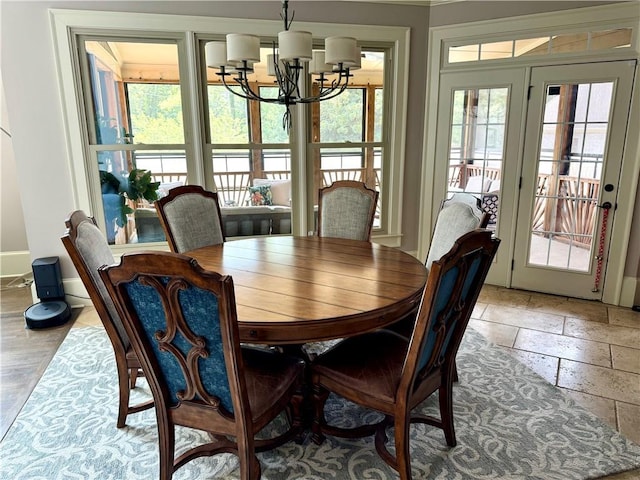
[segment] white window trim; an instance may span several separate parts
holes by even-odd
[[[233,18],[205,17],[159,14],[128,13],[51,9],[50,16],[64,116],[67,146],[69,154],[69,168],[72,173],[74,199],[77,207],[89,211],[93,205],[91,187],[88,182],[86,159],[88,154],[84,149],[85,128],[79,106],[81,99],[80,93],[75,84],[74,60],[77,54],[73,47],[72,30],[81,30],[85,33],[90,33],[92,29],[108,29],[112,31],[151,31],[183,34],[186,45],[193,45],[194,31],[199,35],[217,35],[234,32],[250,32],[256,35],[274,37],[282,28],[281,21],[252,20]],[[393,66],[393,86],[390,102],[395,108],[386,110],[391,113],[388,144],[391,170],[384,172],[385,188],[389,189],[385,230],[387,234],[377,240],[381,243],[396,246],[400,246],[402,217],[402,189],[404,170],[410,31],[408,27],[375,26],[296,22],[296,28],[311,31],[317,37],[348,34],[364,42],[387,42],[395,45],[391,61]],[[204,137],[198,123],[197,74],[194,66],[198,64],[194,48],[190,48],[186,59],[190,76],[185,80],[191,89],[190,102],[182,106],[185,112],[185,121],[192,127],[193,138],[186,138],[187,148],[194,148],[194,158],[202,158]],[[305,158],[306,140],[294,139],[291,143],[293,155]],[[199,166],[196,181],[201,183],[204,177],[203,168]],[[301,223],[305,219],[305,212],[297,212]],[[132,247],[123,246],[116,249],[126,250]],[[306,171],[297,173],[304,178]]]
[[[562,64],[590,61],[604,61],[623,60],[633,58],[640,59],[640,17],[636,1],[615,4],[484,21],[430,28],[428,39],[428,83],[425,107],[424,138],[418,242],[418,258],[426,258],[435,219],[432,215],[434,204],[439,201],[434,195],[436,178],[435,137],[438,110],[439,74],[445,71],[493,68],[498,60],[491,60],[444,65],[445,46],[455,42],[494,39],[496,30],[502,32],[501,38],[525,36],[533,36],[550,32],[562,33],[574,29],[588,29],[591,25],[632,27],[631,49],[623,49],[618,53],[610,50],[566,55],[531,57],[522,57],[500,60],[502,67]],[[618,253],[608,258],[608,273],[603,290],[602,302],[620,305],[624,278],[624,266],[627,256],[629,239],[635,204],[630,201],[617,204],[616,221],[612,228],[610,251]],[[637,181],[640,172],[640,136],[628,137],[618,190],[618,198],[636,199]],[[636,65],[636,78],[628,128],[628,132],[640,132],[640,106],[639,83],[640,67]]]

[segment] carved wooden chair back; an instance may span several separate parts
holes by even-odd
[[[119,393],[119,402],[117,424],[119,428],[125,426],[127,415],[148,409],[153,406],[153,402],[149,401],[137,405],[129,406],[130,390],[135,387],[137,377],[142,375],[138,358],[131,347],[131,343],[113,303],[99,275],[98,270],[102,265],[114,263],[114,259],[106,238],[98,228],[94,218],[88,217],[84,211],[78,210],[71,213],[65,221],[67,231],[61,239],[86,289],[113,347],[118,375]]]
[[[293,359],[265,349],[240,348],[233,278],[202,269],[193,258],[169,252],[148,252],[123,255],[120,264],[102,268],[100,273],[117,306],[149,382],[155,402],[159,436],[160,480],[170,480],[174,471],[195,458],[226,452],[238,455],[240,462],[240,475],[243,480],[260,478],[260,465],[255,455],[257,449],[272,448],[283,443],[300,430],[299,412],[294,412],[292,426],[286,433],[268,440],[255,440],[254,436],[281,412],[295,398],[294,404],[299,405],[304,364],[298,359]],[[209,444],[194,447],[174,459],[174,440],[176,424],[207,431],[213,439]]]
[[[168,195],[158,200],[154,203],[162,226],[170,248],[172,252],[180,253],[205,246],[219,244],[225,241],[224,226],[217,193],[209,191],[198,185],[187,185],[174,188],[169,191]]]
[[[319,190],[318,211],[318,236],[325,237],[341,238],[370,241],[371,233],[379,193],[375,190],[368,188],[364,183],[351,180],[341,180]]]

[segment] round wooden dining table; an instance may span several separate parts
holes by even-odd
[[[417,308],[427,276],[427,270],[422,262],[398,249],[367,242],[321,237],[266,236],[230,241],[185,252],[204,268],[232,277],[234,282],[239,329],[241,343],[298,344],[356,335],[384,327],[400,319]]]

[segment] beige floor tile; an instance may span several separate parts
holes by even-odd
[[[83,309],[78,316],[72,327],[73,328],[80,328],[90,326],[101,326],[102,324],[96,311],[93,306],[86,306],[81,308]]]
[[[620,370],[640,374],[640,349],[626,347],[615,345],[611,345],[613,369]]]
[[[560,334],[563,333],[564,317],[562,316],[544,312],[535,312],[525,309],[499,305],[488,305],[481,318],[483,320],[509,325]]]
[[[472,312],[471,317],[471,318],[480,319],[488,305],[489,304],[477,302],[476,303]]]
[[[584,408],[596,416],[608,425],[615,430],[617,430],[617,426],[615,402],[614,400],[572,390],[562,389],[562,390]]]
[[[616,402],[616,408],[617,412],[618,424],[620,427],[620,433],[630,440],[640,445],[640,406],[621,402]]]
[[[640,312],[633,311],[629,308],[626,308],[609,306],[608,308],[609,324],[614,325],[625,326],[640,329]]]
[[[569,299],[562,297],[550,295],[537,294],[532,296],[527,306],[528,309],[546,312],[602,323],[608,323],[608,318],[607,307],[601,303],[583,300]]]
[[[516,327],[489,322],[487,322],[480,320],[471,319],[468,326],[480,333],[492,343],[507,347],[512,347],[518,330]]]
[[[635,348],[640,347],[640,329],[636,329],[622,326],[607,325],[573,318],[567,318],[565,325],[564,334],[573,337],[587,339],[597,339],[600,341],[617,345]]]
[[[479,295],[478,302],[502,305],[514,306],[516,307],[526,305],[529,301],[531,294],[520,290],[507,289],[502,287],[498,287],[490,285],[485,285]]]
[[[547,355],[524,351],[516,349],[505,349],[512,355],[550,383],[556,386],[557,379],[557,375],[559,364],[559,358]]]
[[[558,357],[606,367],[611,367],[611,362],[609,344],[571,337],[526,329],[520,329],[517,336],[514,344],[514,348]]]
[[[558,380],[558,386],[624,402],[640,406],[640,375],[587,364],[570,360],[561,359]]]

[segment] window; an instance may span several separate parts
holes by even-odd
[[[175,185],[193,183],[218,192],[230,236],[273,234],[304,234],[313,229],[312,204],[314,196],[307,193],[335,180],[355,175],[381,191],[375,232],[387,245],[399,245],[401,218],[390,210],[400,211],[406,107],[408,33],[405,27],[388,27],[378,32],[366,27],[351,26],[344,33],[357,37],[365,52],[361,67],[347,92],[331,101],[308,105],[298,112],[290,136],[282,124],[284,106],[246,100],[227,91],[215,73],[204,68],[204,44],[227,33],[249,29],[259,32],[281,29],[280,22],[209,19],[205,28],[201,19],[184,16],[129,14],[125,16],[101,16],[98,12],[53,12],[58,46],[71,145],[85,145],[80,149],[74,149],[72,161],[79,206],[94,214],[107,231],[111,244],[122,245],[162,240],[162,232],[154,215],[152,195],[135,197],[134,190],[144,184],[162,196]],[[271,205],[254,205],[257,198],[250,188],[266,182],[272,190]],[[276,95],[273,78],[257,75],[254,82],[263,97]],[[264,224],[264,218],[252,217],[253,212],[275,212],[279,225]],[[318,24],[317,41],[334,33],[335,27]],[[81,115],[76,102],[76,90],[82,95]],[[265,44],[263,50],[269,54],[272,46]],[[79,51],[78,59],[68,52]],[[304,111],[309,118],[300,118]]]
[[[524,56],[535,56],[585,52],[605,51],[611,49],[630,48],[633,28],[615,28],[615,29],[555,34],[545,36],[478,43],[474,42],[469,44],[457,45],[449,45],[448,49],[447,64],[502,59],[509,59]]]
[[[79,47],[85,62],[79,62],[88,80],[84,86],[87,117],[94,120],[88,124],[90,163],[96,167],[100,184],[100,207],[91,209],[103,213],[106,236],[110,244],[142,243],[165,240],[158,222],[149,226],[148,218],[153,218],[155,211],[152,202],[171,185],[185,182],[187,174],[183,115],[178,68],[178,51],[176,41],[150,42],[118,37],[88,37],[80,37]],[[151,69],[141,60],[151,53],[162,58],[162,71]]]

